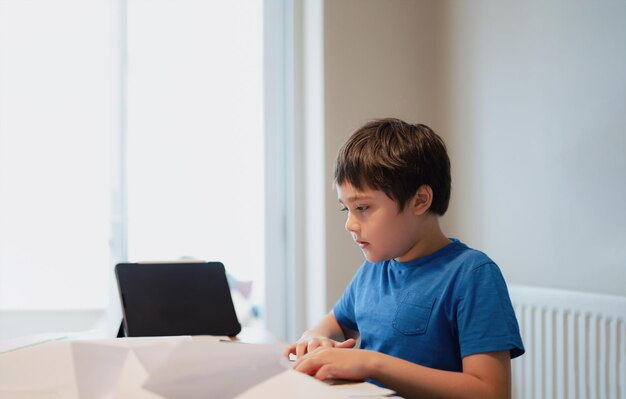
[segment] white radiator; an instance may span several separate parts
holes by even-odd
[[[511,285],[509,290],[519,324],[526,354],[512,361],[513,399],[626,399],[626,298],[613,296],[535,287]]]

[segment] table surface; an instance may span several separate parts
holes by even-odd
[[[105,389],[114,390],[114,398],[131,397],[138,399],[155,399],[164,397],[145,390],[142,386],[149,376],[133,355],[134,363],[127,358],[123,364],[121,377],[115,381],[108,381],[113,385],[107,388],[105,383],[114,373],[100,368],[112,356],[119,356],[120,350],[124,348],[131,352],[136,348],[162,343],[175,346],[183,342],[214,342],[220,338],[209,336],[124,338],[118,339],[84,339],[84,336],[64,337],[51,334],[50,340],[43,336],[31,337],[38,340],[26,345],[23,340],[19,348],[14,348],[0,354],[0,395],[20,393],[21,397],[49,398],[59,394],[61,388],[65,389],[63,397],[76,397],[75,392],[79,393],[87,389]],[[312,394],[320,388],[329,397],[349,397],[360,393],[371,398],[387,397],[387,393],[380,394],[379,388],[368,383],[350,383],[340,386],[314,385],[321,384],[306,376],[288,369],[288,374],[279,374],[267,381],[270,384],[260,384],[257,391],[250,391],[250,398],[257,398],[256,394],[269,389],[269,397],[276,397],[276,393],[291,389],[292,398],[309,398],[306,393]],[[235,337],[222,337],[223,340],[254,344],[287,345],[264,328],[248,327]],[[195,354],[196,368],[202,368],[213,355]],[[34,389],[33,393],[40,392],[43,396],[22,396]],[[98,375],[98,382],[89,382],[88,375]],[[55,380],[57,385],[61,382],[60,388],[49,385],[49,380]],[[207,346],[201,344],[192,348],[201,350]],[[82,357],[85,361],[74,363]],[[85,380],[91,384],[85,386]],[[260,348],[253,349],[252,354]],[[56,366],[49,368],[53,362]],[[19,364],[25,367],[20,370]]]

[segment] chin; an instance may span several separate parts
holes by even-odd
[[[389,259],[389,258],[382,257],[378,256],[374,256],[370,254],[364,254],[365,259],[371,263],[377,263],[382,262]]]

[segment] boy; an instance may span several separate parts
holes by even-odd
[[[298,359],[293,368],[322,380],[329,379],[369,380],[390,387],[404,397],[479,398],[509,398],[511,389],[510,359],[525,353],[505,282],[498,266],[483,253],[469,248],[456,239],[448,239],[441,231],[438,218],[447,211],[451,188],[450,164],[444,142],[428,126],[409,124],[397,119],[383,119],[370,122],[355,132],[341,149],[336,160],[334,176],[339,201],[347,215],[345,227],[367,258],[332,311],[295,343],[286,348],[285,355],[294,354]],[[360,349],[352,349],[360,336]]]

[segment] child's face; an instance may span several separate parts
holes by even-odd
[[[347,213],[346,229],[363,252],[364,256],[371,262],[378,262],[394,258],[398,261],[407,261],[411,260],[412,249],[416,246],[419,235],[419,217],[415,215],[410,204],[401,212],[397,203],[386,195],[383,191],[370,189],[358,190],[348,183],[337,186],[338,199]]]

